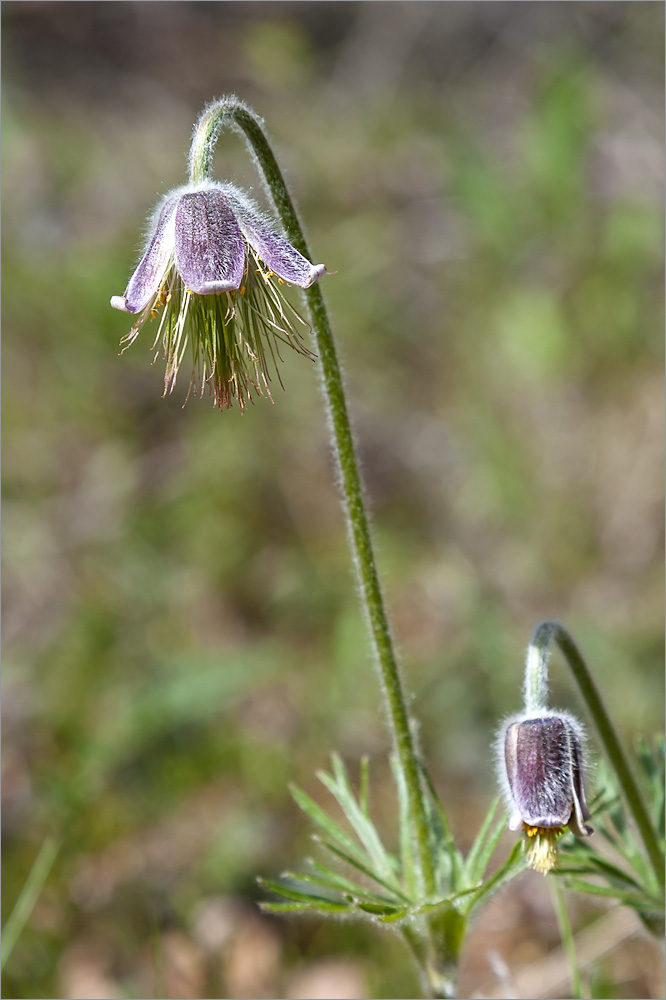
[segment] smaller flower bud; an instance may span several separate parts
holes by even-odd
[[[584,822],[590,818],[583,786],[583,728],[571,715],[544,710],[532,717],[522,715],[510,718],[501,729],[498,742],[498,767],[506,801],[511,813],[509,825],[514,831],[522,825],[528,839],[527,861],[530,867],[544,874],[557,866],[557,839],[567,826],[579,837],[590,835],[594,831]]]

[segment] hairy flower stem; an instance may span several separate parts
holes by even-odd
[[[436,888],[435,875],[423,789],[421,784],[419,764],[397,662],[392,642],[376,567],[340,367],[324,301],[319,285],[315,284],[304,292],[309,309],[313,332],[316,337],[323,378],[323,389],[332,429],[332,446],[338,465],[356,571],[386,698],[389,719],[399,763],[408,793],[415,842],[425,896],[432,896]],[[190,157],[190,179],[194,183],[209,179],[215,142],[223,126],[230,126],[243,134],[265,182],[269,195],[284,226],[289,242],[308,259],[312,259],[293,203],[259,118],[245,105],[233,96],[212,104],[203,113],[195,129]]]
[[[447,931],[442,929],[443,920],[431,919],[429,923],[429,937],[427,942],[414,926],[404,922],[399,929],[419,968],[424,992],[431,1000],[456,1000],[459,956],[465,929],[456,942],[446,941]],[[464,925],[464,917],[461,923]]]
[[[590,672],[577,646],[569,632],[559,623],[554,621],[544,621],[535,628],[528,647],[525,689],[526,703],[538,704],[545,695],[551,643],[557,644],[573,674],[593,719],[608,758],[616,774],[645,846],[649,858],[659,884],[664,885],[664,860],[654,828],[640,791]]]

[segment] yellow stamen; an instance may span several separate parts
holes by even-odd
[[[528,840],[527,845],[526,859],[529,867],[545,875],[550,871],[557,867],[558,859],[557,840],[563,833],[563,827],[542,828],[523,824]]]
[[[158,309],[169,301],[171,294],[167,296],[166,287],[162,284],[157,294],[152,307],[151,308],[151,318],[155,319],[158,313]]]

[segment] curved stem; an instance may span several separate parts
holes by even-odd
[[[544,621],[535,628],[530,643],[528,659],[531,654],[540,661],[542,675],[547,678],[547,667],[551,642],[557,643],[574,676],[592,717],[609,760],[616,773],[628,805],[633,815],[654,871],[660,884],[664,886],[664,860],[654,828],[637,783],[633,775],[612,723],[604,706],[591,674],[573,638],[561,624],[555,621]]]
[[[377,572],[341,373],[334,341],[321,289],[317,283],[304,291],[322,367],[323,389],[332,428],[332,444],[339,471],[353,556],[363,603],[381,676],[393,738],[408,794],[414,835],[424,891],[429,896],[435,892],[436,884],[427,817],[418,760],[397,661],[392,642]],[[277,162],[266,137],[261,120],[245,105],[233,96],[212,104],[205,110],[195,130],[190,157],[190,179],[194,184],[209,178],[214,146],[221,129],[227,124],[244,134],[290,242],[305,258],[312,259],[295,209]]]
[[[550,656],[550,649],[548,644],[544,647],[534,642],[534,636],[527,649],[526,659],[523,692],[526,713],[537,713],[546,707],[548,690],[548,668]]]

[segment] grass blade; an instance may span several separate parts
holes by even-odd
[[[4,969],[25,926],[28,921],[43,887],[49,875],[60,848],[61,843],[59,839],[47,837],[43,842],[15,905],[5,924],[2,933],[2,953],[0,967]]]

